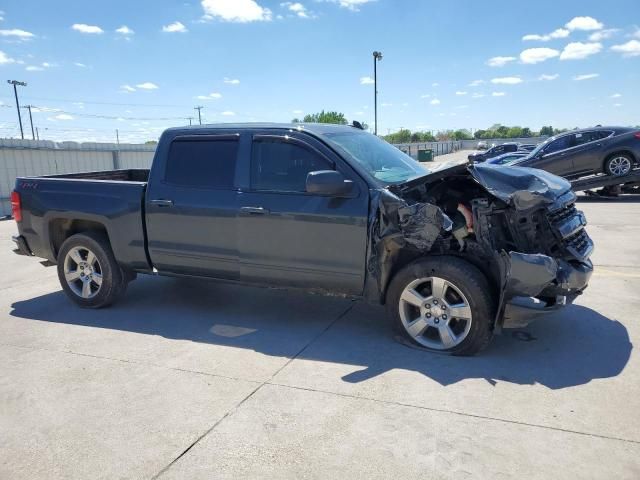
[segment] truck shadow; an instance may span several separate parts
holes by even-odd
[[[416,371],[444,385],[450,385],[469,378],[486,379],[489,383],[506,382],[525,385],[541,384],[551,389],[562,389],[621,374],[629,359],[632,347],[625,325],[586,307],[575,305],[541,320],[524,330],[497,335],[488,350],[473,358],[454,357],[429,353],[396,341],[383,308],[343,299],[251,287],[233,286],[197,281],[144,277],[132,283],[125,298],[118,305],[102,310],[82,310],[73,305],[61,291],[13,303],[11,315],[18,318],[114,330],[251,350],[267,355],[290,358],[296,355],[301,359],[347,365],[347,369],[337,369],[343,381],[351,383],[362,382],[394,369]],[[140,350],[159,352],[153,363],[177,362],[171,344],[149,341]],[[82,345],[84,334],[72,330],[68,344]],[[117,336],[100,337],[101,347],[110,348],[101,342],[117,344],[122,338]],[[137,352],[118,347],[121,354],[136,356]],[[220,353],[205,351],[204,363],[211,363],[210,355]]]

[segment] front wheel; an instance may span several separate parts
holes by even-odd
[[[387,298],[387,308],[397,330],[412,342],[429,350],[457,355],[474,355],[487,347],[492,336],[492,324],[494,305],[490,288],[485,276],[474,265],[455,257],[443,256],[418,260],[403,268],[394,278],[389,287]]]
[[[62,245],[59,252],[57,269],[60,282],[65,292],[69,298],[82,307],[91,308],[99,308],[107,306],[114,302],[124,293],[127,283],[119,266],[116,261],[107,238],[103,235],[91,232],[72,235]]]
[[[606,174],[614,176],[623,176],[628,174],[631,172],[633,165],[633,160],[626,154],[614,154],[605,161],[604,170]]]

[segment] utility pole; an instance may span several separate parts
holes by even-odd
[[[189,121],[189,126],[192,126],[192,119],[193,121],[194,117],[187,117],[187,118]]]
[[[117,128],[116,130],[116,138],[118,147],[118,149],[120,145],[119,138],[119,132]]]
[[[18,115],[19,122],[21,134],[21,138],[24,139],[24,136],[22,123],[19,103],[18,98],[17,90],[17,86],[27,86],[27,82],[22,82],[15,80],[7,80],[8,83],[13,85],[14,93],[16,102],[16,106]]]
[[[378,136],[377,135],[377,96],[378,92],[377,87],[377,62],[382,60],[383,56],[381,52],[375,51],[373,52],[374,72],[374,135]]]
[[[198,111],[198,114],[199,124],[202,125],[201,114],[201,109],[205,107],[201,106],[197,106],[193,109]]]
[[[33,123],[32,116],[32,105],[27,105],[22,108],[28,108],[30,122],[32,134],[32,139],[35,140],[36,138],[35,136]]]
[[[36,138],[39,142],[40,139],[39,138],[39,131],[37,126],[36,129]]]

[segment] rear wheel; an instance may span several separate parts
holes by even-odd
[[[473,355],[486,348],[492,336],[492,322],[494,307],[489,285],[483,274],[474,266],[458,258],[444,256],[420,260],[409,265],[395,276],[389,288],[387,299],[387,307],[397,330],[412,342],[429,350],[457,355]]]
[[[632,169],[633,165],[633,160],[629,155],[625,154],[614,154],[607,159],[604,166],[604,170],[606,174],[614,176],[623,176],[629,174]]]
[[[88,232],[71,236],[63,243],[59,252],[57,269],[60,282],[67,296],[80,306],[88,308],[100,308],[110,305],[124,293],[127,283],[119,266],[116,261],[106,236],[96,233]]]

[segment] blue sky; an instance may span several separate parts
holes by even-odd
[[[589,0],[537,1],[527,6],[515,1],[309,0],[294,2],[260,0],[146,1],[50,1],[4,0],[0,6],[0,71],[4,78],[29,82],[20,92],[21,103],[35,105],[34,121],[44,139],[112,141],[118,128],[123,142],[154,139],[168,126],[188,124],[187,116],[198,117],[193,107],[200,104],[205,122],[244,121],[284,121],[323,109],[343,111],[348,118],[373,122],[372,50],[381,50],[385,56],[378,65],[380,134],[403,127],[413,129],[485,128],[495,123],[526,126],[583,127],[596,124],[640,124],[640,17],[637,0],[593,1]],[[4,82],[0,94],[0,136],[19,136],[11,86]]]

